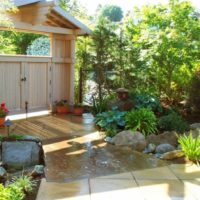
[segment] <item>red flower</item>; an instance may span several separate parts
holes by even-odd
[[[6,103],[4,102],[1,103],[1,108],[5,108],[6,107]]]

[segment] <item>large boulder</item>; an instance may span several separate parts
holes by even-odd
[[[156,147],[156,153],[159,154],[163,154],[167,152],[174,151],[175,149],[175,147],[170,144],[166,143],[165,144],[161,144]]]
[[[167,131],[163,133],[158,135],[152,134],[148,136],[147,137],[147,142],[148,144],[152,143],[156,145],[158,145],[166,143],[170,144],[175,147],[178,145],[178,141],[177,137],[176,132],[172,131],[172,132]]]
[[[113,137],[111,142],[116,145],[119,146],[130,146],[135,150],[140,152],[144,150],[146,146],[146,141],[144,135],[142,133],[135,131],[123,131],[117,134],[117,135]]]
[[[7,165],[7,166],[12,168],[19,169],[30,166],[33,166],[39,164],[40,160],[40,148],[41,148],[36,142],[20,141],[6,141],[2,143],[2,162]]]

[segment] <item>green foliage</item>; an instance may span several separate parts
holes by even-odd
[[[200,88],[199,90],[200,86],[200,70],[199,70],[194,73],[196,74],[194,74],[192,79],[190,88],[189,93],[189,101],[190,103],[193,107],[195,111],[199,112],[200,110]]]
[[[120,129],[121,128],[125,126],[125,116],[126,112],[122,112],[118,111],[117,107],[114,107],[111,111],[100,113],[96,115],[95,120],[95,124],[101,128],[101,129],[105,131],[107,136],[111,136],[112,137],[117,134],[117,133]]]
[[[116,22],[118,22],[122,20],[123,16],[123,12],[121,8],[121,7],[114,5],[107,5],[103,6],[100,10],[99,18],[106,18],[111,21]]]
[[[101,101],[93,96],[92,97],[92,105],[91,112],[95,115],[99,113],[105,112],[107,110],[108,106],[107,107],[108,101],[108,99],[107,98],[103,98]]]
[[[163,130],[168,131],[177,131],[178,133],[182,133],[188,130],[189,128],[189,126],[185,120],[183,120],[181,116],[176,113],[172,111],[172,112],[167,115],[161,117],[158,122],[158,127]]]
[[[22,188],[19,187],[14,184],[10,184],[8,187],[4,187],[1,183],[0,186],[0,200],[23,200],[25,196],[24,192],[23,192]]]
[[[130,73],[134,76],[135,86],[138,87],[154,87],[159,93],[177,101],[181,99],[189,86],[189,82],[194,69],[197,67],[200,56],[199,52],[200,50],[200,22],[195,15],[195,10],[188,1],[171,0],[168,5],[145,6],[140,9],[136,9],[134,14],[129,16],[126,22],[126,33],[132,42],[129,45],[132,57],[131,62],[134,64]]]
[[[125,128],[129,130],[139,131],[145,135],[146,136],[156,132],[157,130],[156,125],[157,127],[157,120],[155,115],[150,109],[146,108],[139,108],[141,109],[133,110],[131,111],[126,114],[125,118],[126,126]]]
[[[27,55],[42,56],[49,56],[50,54],[50,42],[49,38],[45,37],[42,37],[38,38],[32,42],[32,43],[29,47],[28,45],[27,51]]]
[[[189,136],[183,135],[182,135],[178,137],[178,141],[181,145],[182,149],[184,153],[188,158],[189,159],[193,161],[197,161],[196,162],[200,161],[200,134],[197,138],[193,138],[192,134],[191,132]]]
[[[28,193],[33,191],[33,189],[36,185],[37,184],[35,180],[34,182],[30,176],[22,175],[23,176],[13,178],[12,183],[11,185],[16,187],[17,188],[21,188],[21,189],[24,193]]]
[[[137,108],[148,108],[155,112],[162,112],[162,109],[161,104],[159,100],[156,96],[151,95],[147,93],[134,93],[130,95],[134,102],[134,106]]]
[[[13,13],[17,12],[17,8],[14,5],[13,1],[9,0],[3,0],[2,2],[1,0],[0,7],[0,26],[12,27],[13,25],[12,21],[10,19],[6,13],[7,9],[8,10]]]
[[[21,140],[25,137],[22,135],[12,134],[8,137],[11,139],[17,140]]]
[[[26,55],[28,46],[30,46],[32,42],[38,38],[42,37],[43,36],[39,34],[27,33],[11,31],[0,31],[0,38],[2,38],[2,42],[0,39],[0,49],[1,53],[8,54],[19,54]]]

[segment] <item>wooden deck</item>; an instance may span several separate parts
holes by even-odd
[[[57,138],[68,136],[70,135],[68,134],[76,133],[76,135],[83,133],[86,131],[94,130],[93,127],[92,123],[87,123],[88,118],[84,118],[71,115],[65,116],[59,116],[53,115],[55,116],[49,116],[33,118],[28,119],[14,122],[14,124],[10,129],[10,134],[29,135],[38,137],[43,140]],[[1,128],[0,130],[0,134],[6,135],[6,128]]]

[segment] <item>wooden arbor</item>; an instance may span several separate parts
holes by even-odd
[[[91,32],[86,26],[67,13],[53,2],[36,0],[17,0],[16,5],[19,11],[14,14],[9,14],[14,26],[14,29],[18,31],[40,33],[49,35],[51,39],[51,56],[16,56],[0,55],[0,102],[5,101],[10,109],[14,111],[18,110],[23,111],[25,107],[25,102],[28,102],[29,109],[42,108],[48,107],[56,100],[66,99],[71,103],[73,103],[74,91],[74,75],[75,53],[75,38],[80,35],[90,34]],[[7,28],[5,27],[0,27],[1,31]]]

